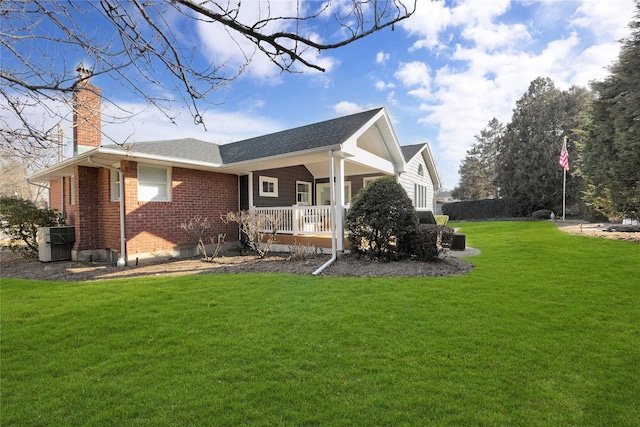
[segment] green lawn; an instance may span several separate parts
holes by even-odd
[[[267,274],[211,275],[130,279],[85,283],[59,283],[1,279],[1,425],[108,426],[214,425],[449,426],[639,426],[640,418],[640,244],[564,234],[549,222],[487,222],[458,224],[467,235],[467,244],[483,251],[471,260],[477,268],[468,275],[451,278],[337,278]]]

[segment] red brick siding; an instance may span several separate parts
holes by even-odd
[[[73,129],[74,143],[74,151],[77,151],[77,145],[92,147],[96,147],[100,146],[101,140],[101,104],[100,97],[101,89],[86,81],[78,84],[78,91],[74,93],[74,125]]]
[[[222,232],[227,235],[226,241],[237,241],[237,225],[221,223],[221,215],[238,210],[238,176],[232,175],[173,167],[171,171],[172,185],[171,202],[139,202],[137,188],[137,162],[128,162],[125,167],[125,192],[127,248],[128,255],[158,251],[169,250],[175,246],[187,245],[191,244],[186,233],[179,227],[181,223],[199,215],[210,220],[214,226],[209,230],[212,236]]]
[[[306,167],[301,165],[286,168],[257,171],[253,173],[253,187],[254,205],[257,207],[268,207],[291,206],[297,204],[297,198],[296,181],[303,181],[313,183],[313,176]],[[261,197],[259,180],[260,176],[270,177],[278,179],[278,197]]]
[[[114,250],[120,253],[120,218],[119,214],[120,210],[120,205],[119,201],[111,202],[111,196],[110,175],[111,173],[109,169],[101,168],[98,173],[98,185],[97,190],[99,197],[99,217],[100,219],[99,230],[104,248]]]
[[[83,190],[76,192],[76,205],[73,213],[76,230],[76,241],[74,249],[79,251],[103,248],[102,242],[100,236],[100,222],[99,207],[100,195],[98,189],[98,182],[99,168],[76,167],[76,176],[77,186]]]
[[[49,207],[54,210],[58,212],[62,212],[61,193],[61,189],[62,179],[58,179],[50,181],[49,192]]]

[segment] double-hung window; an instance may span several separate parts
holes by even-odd
[[[153,166],[149,165],[138,164],[138,201],[170,201],[171,195],[171,178],[170,169],[166,167]]]
[[[276,178],[264,176],[259,176],[259,195],[265,197],[278,197],[278,179]]]
[[[110,172],[110,200],[113,202],[120,201],[120,174],[117,170],[111,169]]]
[[[296,181],[297,205],[309,205],[311,200],[311,182]]]

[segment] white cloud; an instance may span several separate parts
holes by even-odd
[[[272,62],[268,57],[243,35],[238,33],[226,26],[214,23],[202,21],[197,21],[197,28],[203,53],[215,65],[223,65],[232,74],[242,70],[243,74],[272,83],[281,83],[281,69]],[[241,23],[251,25],[260,20],[278,17],[289,17],[307,13],[303,8],[298,12],[299,3],[288,1],[272,1],[258,0],[231,6],[237,8],[238,14],[236,20]],[[302,28],[296,29],[296,20],[289,20],[275,19],[262,26],[260,31],[265,34],[277,32],[292,32],[299,31],[301,36],[316,41],[321,41],[321,37],[316,33]],[[322,55],[315,49],[307,49],[301,55],[304,59],[321,67],[330,72],[338,62],[327,54]],[[303,70],[311,75],[318,74],[312,69],[308,68],[300,63],[295,63],[293,69],[297,71]],[[273,50],[266,43],[261,46],[269,51]]]
[[[576,11],[576,16],[570,23],[574,25],[590,31],[595,35],[598,43],[606,43],[612,40],[618,40],[629,35],[628,25],[634,13],[635,9],[633,0],[581,0],[581,4]]]
[[[390,59],[390,54],[382,51],[381,51],[376,54],[376,63],[380,64],[384,64],[385,63]]]
[[[391,89],[395,88],[395,84],[391,83],[392,82],[386,83],[383,81],[380,80],[375,83],[375,85],[376,89],[380,91],[388,90]]]
[[[190,137],[220,144],[236,141],[277,131],[282,129],[283,125],[270,118],[265,117],[257,113],[255,108],[249,107],[240,111],[209,110],[202,115],[207,129],[200,125],[194,124],[192,117],[186,109],[173,109],[171,113],[180,112],[175,119],[176,125],[171,123],[156,109],[143,104],[119,104],[128,111],[132,111],[137,114],[123,123],[113,124],[103,123],[103,131],[115,142],[121,143],[128,142],[177,139]],[[110,114],[109,107],[105,107],[103,111],[103,118]],[[260,107],[260,101],[256,101],[256,107]],[[103,143],[111,143],[111,141],[105,141],[103,136]]]
[[[342,101],[337,104],[334,107],[335,112],[340,115],[348,115],[357,113],[365,110],[365,108],[357,104],[350,102],[346,101]]]
[[[407,63],[401,63],[395,74],[396,78],[401,81],[403,85],[410,87],[415,86],[430,87],[430,79],[429,68],[426,63],[418,61]]]
[[[435,48],[439,43],[439,35],[441,31],[448,27],[452,19],[452,14],[450,9],[446,7],[444,0],[439,1],[421,1],[417,2],[416,10],[412,17],[401,22],[400,26],[406,30],[410,35],[418,37],[418,41],[414,43],[413,48]]]

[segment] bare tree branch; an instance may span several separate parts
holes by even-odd
[[[0,14],[3,24],[0,30],[0,147],[30,155],[39,150],[57,147],[56,126],[68,120],[73,111],[72,94],[78,90],[75,68],[83,61],[90,61],[93,76],[114,81],[133,99],[140,99],[159,110],[170,121],[175,123],[175,114],[171,107],[177,103],[187,106],[196,124],[204,125],[203,108],[214,101],[212,94],[237,79],[258,56],[263,55],[282,72],[325,71],[316,57],[318,52],[342,47],[404,20],[414,13],[417,0],[347,0],[319,2],[298,1],[283,14],[283,3],[260,0],[248,2],[223,0],[103,0],[89,2],[34,0],[5,0],[0,3]],[[203,39],[203,31],[222,28],[235,44],[242,62],[215,56],[203,46],[215,42]],[[103,118],[103,122],[110,123],[128,119],[132,113],[122,109],[112,116]],[[102,93],[102,102],[118,108],[117,93]]]

